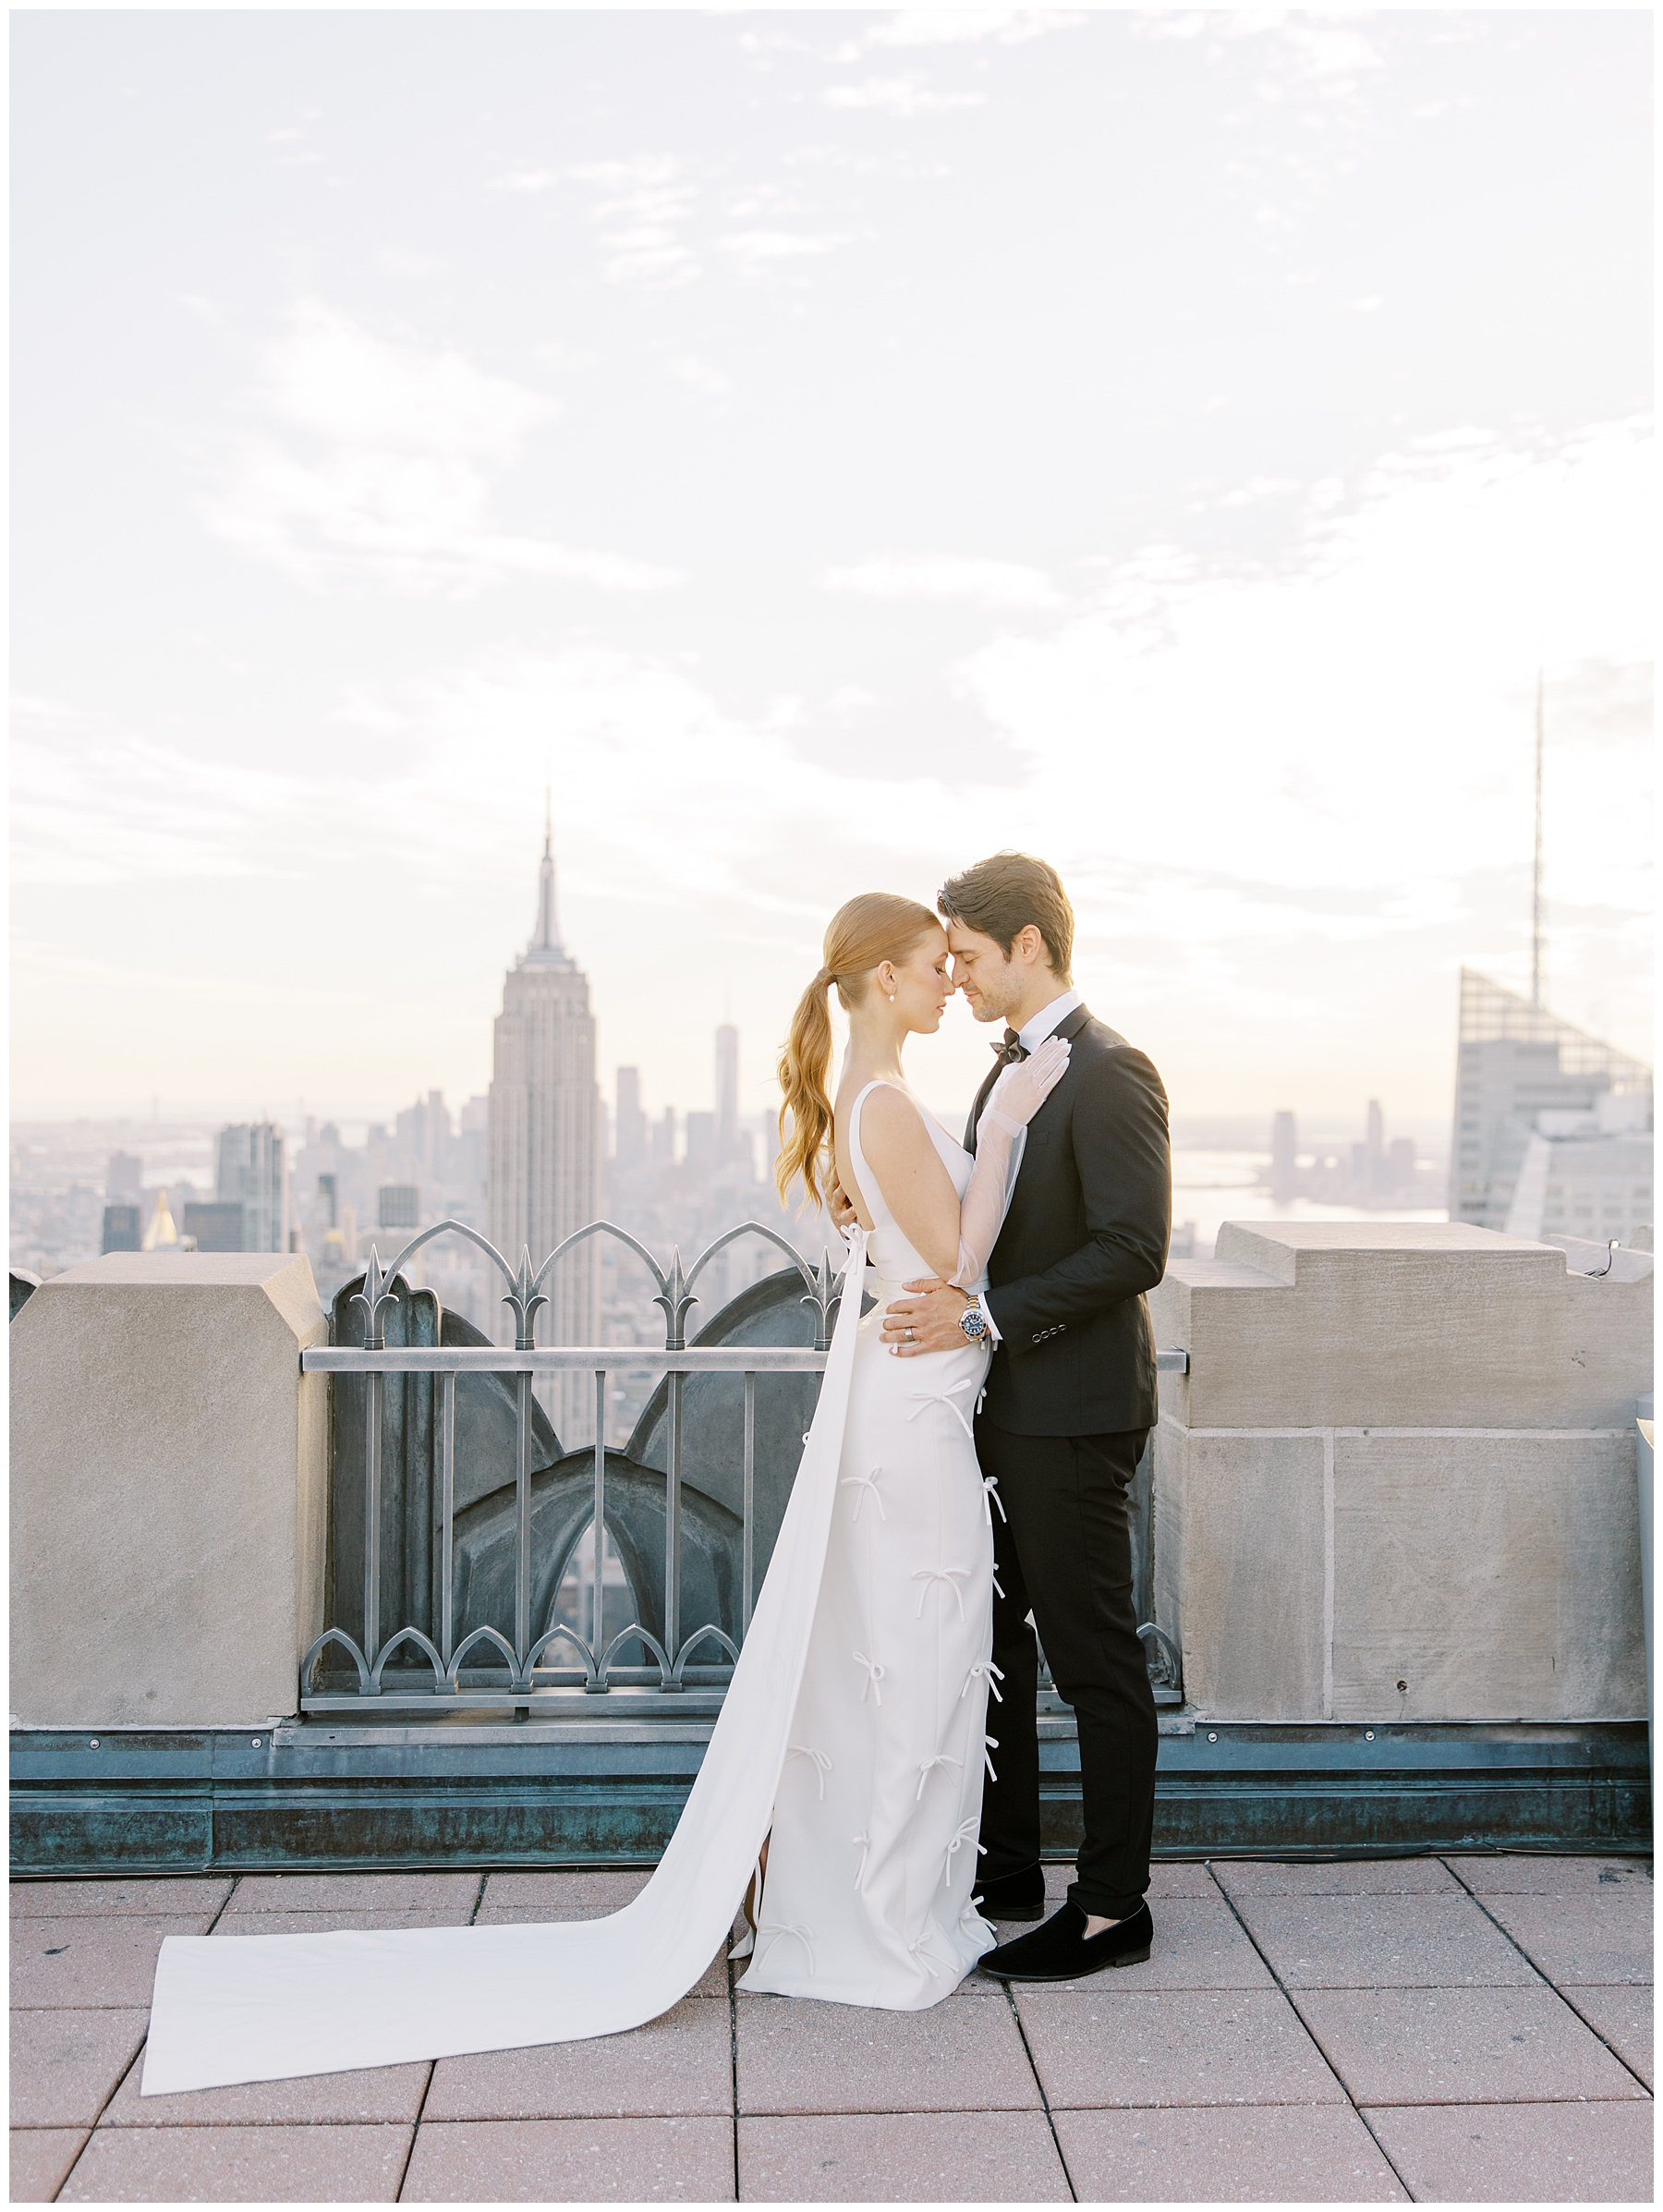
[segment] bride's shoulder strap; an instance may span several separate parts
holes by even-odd
[[[885,1087],[883,1079],[879,1078],[868,1082],[858,1092],[851,1103],[848,1114],[848,1136],[851,1151],[856,1158],[860,1156],[859,1132],[862,1112],[866,1101],[873,1090]]]
[[[850,1110],[850,1136],[852,1144],[857,1144],[859,1125],[863,1108],[867,1100],[874,1091],[883,1089],[896,1092],[922,1118],[921,1112],[908,1091],[903,1086],[882,1078],[875,1078],[863,1087],[853,1101]]]
[[[850,1104],[847,1135],[851,1161],[868,1199],[868,1209],[876,1213],[873,1202],[878,1191],[877,1179],[870,1169],[860,1138],[861,1114],[866,1102],[874,1091],[883,1089],[895,1091],[917,1112],[916,1105],[904,1087],[881,1078],[875,1078],[864,1086]]]

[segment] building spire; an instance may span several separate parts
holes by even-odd
[[[155,1209],[151,1221],[142,1237],[141,1248],[146,1251],[177,1246],[179,1241],[177,1232],[169,1209],[165,1187],[159,1191]]]
[[[1543,937],[1542,919],[1544,719],[1543,674],[1539,668],[1536,693],[1535,786],[1535,840],[1533,886],[1531,1005],[1539,1008],[1541,1002]]]
[[[545,790],[545,845],[540,870],[538,920],[533,951],[561,951],[557,917],[555,874],[552,840],[552,791]]]
[[[567,956],[561,942],[557,909],[555,864],[552,847],[552,792],[546,792],[544,849],[540,868],[537,919],[533,938],[521,966],[567,966]]]

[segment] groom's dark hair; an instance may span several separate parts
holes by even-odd
[[[938,893],[938,909],[943,918],[995,940],[1009,958],[1016,935],[1030,923],[1039,930],[1058,982],[1072,984],[1071,966],[1074,923],[1074,911],[1056,871],[1042,860],[1008,849],[987,858],[948,881]]]

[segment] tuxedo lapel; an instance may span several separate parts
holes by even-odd
[[[975,1098],[966,1126],[964,1143],[965,1150],[974,1156],[976,1149],[977,1126],[981,1112],[1003,1065],[1002,1060],[996,1057]]]
[[[1071,1011],[1051,1034],[1072,1043],[1091,1019],[1088,1010],[1083,1005]],[[1064,1111],[1062,1103],[1069,1084],[1071,1070],[1065,1070],[1055,1088],[1042,1103],[1027,1127],[1032,1131],[1040,1119],[1054,1109],[1059,1113]],[[1015,1185],[1013,1191],[1013,1205],[1015,1200],[1015,1191],[1020,1189],[1032,1140],[1025,1149],[1023,1161],[1019,1163]]]

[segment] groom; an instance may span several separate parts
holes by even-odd
[[[989,1265],[989,1290],[979,1302],[941,1282],[916,1282],[884,1315],[883,1338],[901,1356],[960,1347],[983,1319],[995,1348],[974,1439],[984,1475],[994,1477],[1007,1521],[995,1520],[994,1665],[1002,1671],[998,1777],[983,1793],[981,1911],[988,1919],[1040,1920],[1044,1909],[1036,1716],[1038,1657],[1030,1610],[1059,1691],[1076,1714],[1085,1832],[1067,1901],[1047,1923],[984,1956],[982,1970],[1014,1980],[1062,1980],[1147,1958],[1153,1925],[1146,1903],[1157,1746],[1156,1714],[1134,1609],[1127,1494],[1156,1414],[1156,1355],[1144,1295],[1163,1275],[1171,1214],[1167,1098],[1152,1063],[1087,1011],[1071,982],[1074,912],[1055,870],[1039,859],[1003,851],[947,881],[938,896],[959,987],[977,1021],[1005,1025],[970,1116],[965,1144],[974,1153],[978,1116],[1001,1066],[1057,1034],[1071,1041],[1069,1069],[1030,1124],[1011,1206]]]

